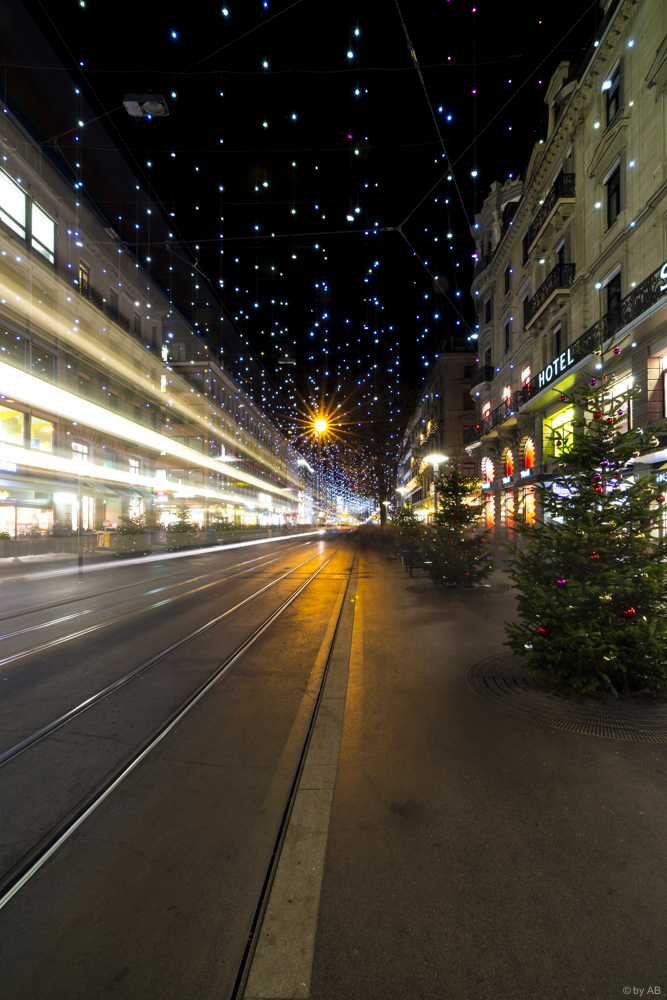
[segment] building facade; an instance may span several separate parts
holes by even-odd
[[[463,472],[470,475],[479,475],[479,467],[475,456],[464,452],[463,447],[466,433],[475,430],[477,422],[475,400],[471,394],[470,383],[476,369],[476,353],[466,344],[461,350],[441,353],[432,366],[407,425],[400,447],[397,490],[401,499],[398,503],[411,505],[422,519],[428,519],[433,513],[434,466],[430,455],[443,455],[450,459],[460,452]]]
[[[169,292],[152,281],[149,269],[121,242],[108,220],[64,176],[7,108],[2,107],[3,139],[0,166],[0,533],[34,535],[76,528],[80,517],[85,530],[114,527],[122,515],[143,516],[148,527],[170,522],[178,507],[189,506],[193,519],[205,524],[211,512],[240,523],[287,523],[311,520],[313,503],[307,495],[298,453],[227,373],[223,363],[170,298]]]
[[[479,460],[486,500],[486,523],[508,530],[517,511],[535,516],[534,482],[548,482],[558,448],[558,431],[575,417],[560,397],[595,367],[602,346],[614,352],[605,372],[616,375],[615,392],[637,385],[643,393],[630,418],[636,422],[656,421],[665,416],[664,374],[667,364],[667,10],[662,0],[604,0],[604,17],[593,45],[578,68],[563,61],[552,76],[545,99],[549,109],[548,135],[536,144],[524,178],[493,184],[473,227],[477,260],[471,289],[477,315],[477,362],[470,388],[478,406],[477,426],[467,432],[467,452]],[[667,457],[661,450],[639,457],[636,474],[658,467]]]

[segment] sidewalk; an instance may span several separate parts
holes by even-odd
[[[441,1000],[553,1000],[621,998],[625,987],[667,992],[665,929],[667,922],[667,797],[665,793],[667,746],[600,738],[560,731],[516,718],[472,693],[465,680],[466,670],[479,659],[505,650],[503,622],[514,614],[514,597],[506,592],[484,597],[407,591],[428,580],[410,580],[398,562],[367,549],[360,566],[345,719],[320,903],[311,991],[312,1000]]]

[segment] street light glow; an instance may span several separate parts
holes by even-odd
[[[325,434],[328,428],[328,421],[324,418],[320,417],[314,421],[314,429],[317,434]]]

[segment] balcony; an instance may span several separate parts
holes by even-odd
[[[490,253],[479,258],[475,264],[473,270],[473,282],[489,265],[494,255]]]
[[[109,318],[127,332],[130,330],[130,320],[110,305],[96,289],[86,282],[80,285],[78,289],[80,295],[85,298],[98,308],[102,312],[106,314]]]
[[[471,377],[471,381],[470,385],[471,391],[475,386],[485,382],[489,382],[493,380],[495,372],[493,366],[486,365],[477,368]]]
[[[575,199],[575,175],[570,173],[561,173],[548,193],[533,221],[528,233],[527,243],[529,248],[533,246],[538,236],[552,215],[556,215],[565,204],[572,204]]]
[[[524,306],[524,328],[527,329],[556,295],[563,292],[567,293],[575,278],[576,267],[574,263],[567,264],[559,263],[552,270],[532,298]]]
[[[661,299],[667,297],[667,282],[663,274],[664,265],[660,266],[646,279],[636,287],[615,306],[571,344],[568,349],[577,363],[597,351],[610,345],[616,333],[635,320]],[[516,410],[549,386],[539,386],[539,375],[535,375],[527,386],[523,387],[514,394]]]

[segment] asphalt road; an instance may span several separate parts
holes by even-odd
[[[0,911],[0,977],[3,995],[13,998],[89,998],[115,993],[123,997],[227,997],[231,994],[307,729],[322,668],[321,649],[338,597],[347,580],[353,543],[341,536],[290,541],[99,571],[80,584],[73,576],[13,583],[0,642],[5,697],[0,722],[0,752],[113,681],[270,584],[274,585],[0,768],[0,799],[3,803],[0,872],[8,872],[107,776],[133,755],[149,734],[330,556],[334,558],[235,665]],[[20,652],[51,641],[51,646],[11,660]],[[60,607],[43,608],[58,599]]]

